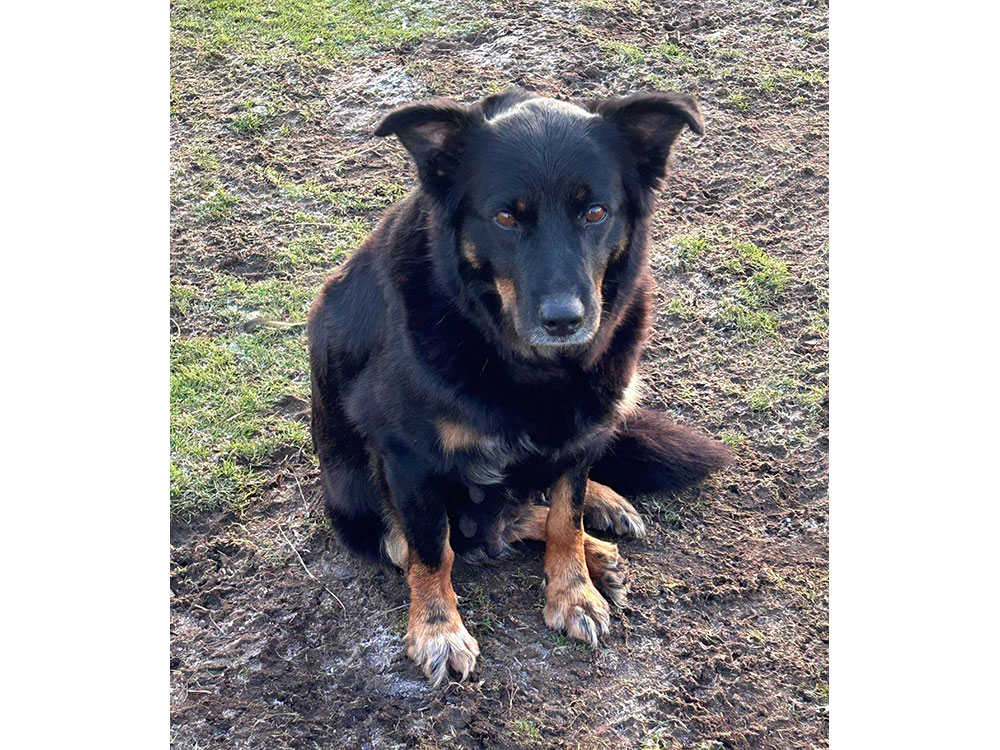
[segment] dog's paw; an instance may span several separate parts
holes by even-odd
[[[592,581],[615,607],[623,607],[626,601],[627,591],[624,572],[624,562],[619,553],[617,545],[587,535],[584,540],[585,554],[588,572]]]
[[[581,580],[562,586],[548,585],[546,593],[546,602],[543,613],[545,623],[551,628],[565,632],[570,637],[587,643],[594,649],[598,648],[600,636],[609,634],[610,616],[610,609],[607,602],[591,582],[580,576]]]
[[[585,502],[585,524],[592,529],[610,531],[619,536],[639,538],[645,536],[646,528],[643,518],[632,504],[622,496],[607,487],[589,482]]]
[[[411,623],[405,639],[408,655],[424,672],[435,688],[447,678],[449,667],[465,680],[474,668],[480,651],[477,642],[467,630],[456,612],[453,617],[445,621]]]

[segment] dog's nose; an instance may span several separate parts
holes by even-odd
[[[568,294],[548,296],[542,300],[539,311],[540,321],[543,327],[550,335],[563,337],[572,335],[582,326],[584,315],[584,305],[579,298]]]

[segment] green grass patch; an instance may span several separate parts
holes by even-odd
[[[681,47],[672,43],[662,43],[653,48],[653,55],[661,59],[678,60],[690,60],[691,58],[689,53]]]
[[[276,407],[283,397],[305,398],[308,392],[306,343],[300,332],[264,330],[257,333],[210,338],[174,338],[171,343],[171,407],[170,510],[174,518],[188,518],[208,510],[227,509],[241,513],[270,479],[272,472],[266,470],[280,459],[309,449],[310,441],[308,424],[283,417]]]
[[[290,240],[275,254],[275,261],[281,269],[289,272],[318,267],[331,269],[345,259],[367,236],[370,227],[364,222],[357,219],[332,221],[333,227],[328,233],[308,232]]]
[[[681,61],[691,61],[691,55],[681,47],[672,43],[662,43],[647,51],[636,45],[617,40],[600,40],[598,45],[618,63],[633,65],[640,65],[646,62],[648,58]]]
[[[169,290],[171,308],[175,309],[182,314],[187,314],[191,308],[192,303],[197,297],[198,291],[196,287],[171,282]]]
[[[260,169],[260,174],[265,180],[278,189],[283,196],[293,200],[308,200],[331,204],[336,207],[359,211],[371,211],[384,208],[405,197],[406,191],[404,187],[396,183],[380,183],[374,186],[367,192],[335,190],[313,178],[302,180],[294,180],[271,167]]]
[[[513,722],[513,728],[516,733],[535,740],[541,739],[541,733],[539,728],[532,722],[526,719],[518,719]]]
[[[785,378],[779,381],[769,383],[756,387],[747,394],[747,404],[752,411],[759,412],[768,410],[787,396],[793,395],[798,385],[792,378]]]
[[[216,319],[235,324],[243,323],[250,319],[261,318],[299,324],[305,320],[310,306],[318,293],[319,287],[299,286],[287,280],[271,278],[255,282],[248,282],[241,277],[221,276],[217,280],[211,301],[211,316]]]
[[[719,58],[725,60],[742,60],[745,56],[745,52],[741,50],[733,48],[722,48],[715,51],[714,55]]]
[[[825,73],[821,70],[805,70],[786,68],[778,71],[778,77],[783,81],[795,86],[807,85],[814,86],[821,86],[826,84],[826,78]]]
[[[676,298],[670,298],[666,304],[666,309],[671,313],[680,316],[681,318],[688,319],[695,317],[695,312],[681,300]]]
[[[777,311],[781,296],[789,278],[788,266],[749,242],[736,242],[732,244],[733,254],[722,263],[720,270],[724,273],[742,278],[736,289],[736,300],[720,308],[719,317],[722,322],[754,336],[770,336],[776,334],[780,321]]]
[[[196,211],[203,218],[217,221],[225,219],[231,215],[233,207],[238,203],[238,198],[222,188],[218,188],[205,196],[201,202],[197,205]]]
[[[827,385],[813,385],[805,393],[801,395],[799,400],[806,409],[811,412],[816,412],[820,410],[827,399],[829,390]]]
[[[684,90],[685,86],[684,82],[679,78],[670,78],[654,73],[650,73],[645,76],[645,81],[652,85],[656,89],[660,91],[675,91]]]
[[[741,111],[747,110],[749,106],[749,101],[745,95],[741,92],[732,92],[727,96],[727,101]]]
[[[280,279],[267,279],[252,283],[235,276],[218,276],[208,292],[178,283],[171,284],[171,307],[194,320],[200,318],[225,323],[234,332],[216,337],[171,338],[171,450],[170,473],[172,517],[185,519],[210,510],[227,509],[240,513],[258,496],[273,474],[273,467],[285,458],[311,449],[308,424],[285,417],[278,405],[286,398],[306,399],[309,391],[307,353],[303,328],[246,330],[242,325],[252,319],[265,319],[302,324],[318,288],[302,287]]]
[[[214,173],[221,171],[221,164],[217,156],[212,152],[202,146],[197,146],[190,149],[187,155],[190,164],[205,172]]]
[[[742,445],[746,441],[746,436],[735,431],[728,430],[721,433],[719,437],[722,442],[731,448],[735,449]]]
[[[263,127],[264,123],[264,119],[269,113],[269,108],[265,105],[258,104],[253,102],[246,102],[244,105],[244,111],[232,118],[230,122],[230,126],[234,132],[241,134],[249,134],[259,132]]]
[[[185,43],[201,49],[209,60],[220,61],[229,53],[236,52],[249,58],[279,61],[292,58],[304,51],[312,53],[321,61],[339,59],[349,55],[363,54],[369,49],[397,49],[430,35],[462,30],[452,27],[448,10],[454,6],[443,0],[419,2],[415,0],[174,0],[171,27],[174,43]]]
[[[617,40],[600,40],[599,44],[601,48],[615,58],[617,62],[628,64],[637,65],[644,63],[646,59],[646,53],[638,46]]]
[[[769,311],[753,310],[744,305],[738,304],[728,304],[719,309],[718,319],[725,325],[733,327],[755,338],[774,336],[778,331],[780,321],[775,313]]]
[[[676,235],[669,244],[677,247],[676,254],[678,260],[686,267],[693,264],[701,258],[709,247],[709,241],[704,235]]]

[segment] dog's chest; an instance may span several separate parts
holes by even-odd
[[[622,410],[629,402],[623,397],[604,410],[583,417],[580,413],[554,410],[542,411],[532,416],[511,414],[501,431],[484,433],[473,430],[450,430],[446,425],[443,433],[453,439],[445,441],[460,477],[469,487],[502,485],[520,494],[544,491],[570,466],[582,460],[609,441]]]

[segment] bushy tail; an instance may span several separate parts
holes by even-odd
[[[624,429],[610,446],[603,457],[591,468],[590,478],[627,496],[676,490],[696,483],[711,473],[727,465],[732,459],[732,454],[726,446],[693,429],[673,422],[665,413],[649,410],[639,410],[628,417]]]

